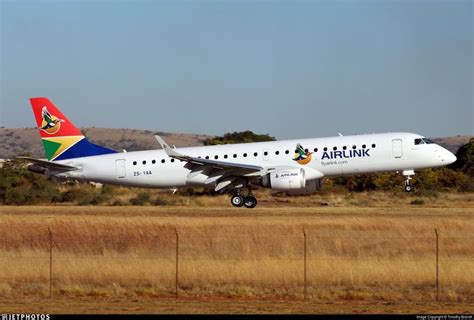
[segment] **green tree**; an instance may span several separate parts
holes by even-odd
[[[228,144],[245,143],[254,142],[273,141],[277,140],[274,137],[267,134],[255,134],[254,132],[247,130],[247,131],[227,133],[222,136],[220,136],[210,139],[204,141],[204,145],[213,145]]]
[[[414,181],[414,185],[418,188],[433,190],[437,190],[440,189],[439,179],[438,176],[438,172],[432,169],[423,169],[416,173],[416,174],[413,179]]]
[[[470,179],[468,175],[460,171],[453,170],[449,168],[444,167],[435,170],[438,176],[438,183],[444,188],[454,188],[458,189],[463,187],[468,183]]]
[[[450,165],[449,168],[461,171],[465,173],[470,177],[474,177],[474,138],[471,138],[469,142],[461,147],[456,154],[457,161]]]
[[[55,183],[49,181],[45,176],[41,175],[35,174],[27,170],[23,163],[16,160],[12,160],[4,163],[3,167],[0,170],[0,202],[7,204],[28,204],[44,202],[50,202],[58,197],[59,193],[60,193]]]
[[[402,181],[404,180],[402,175],[398,173],[392,172],[390,173],[379,173],[374,175],[374,177],[373,182],[377,190],[391,191],[392,190],[401,190],[404,182]]]

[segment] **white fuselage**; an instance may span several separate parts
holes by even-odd
[[[175,149],[180,153],[188,156],[205,158],[232,163],[256,165],[266,168],[271,167],[291,167],[304,168],[308,180],[322,177],[311,173],[314,169],[325,177],[342,175],[363,174],[378,172],[412,170],[443,166],[453,162],[456,158],[451,152],[434,143],[416,145],[414,140],[423,136],[410,133],[385,133],[381,134],[373,134],[292,140],[226,145],[192,147]],[[186,162],[168,157],[164,150],[154,150],[118,153],[70,159],[56,162],[81,168],[79,170],[59,175],[87,181],[141,187],[171,188],[186,186],[197,186],[214,187],[215,183],[209,183],[208,176],[196,174],[190,175],[190,170]],[[298,143],[311,152],[311,161],[306,164],[300,164],[293,160],[295,156],[295,148]]]

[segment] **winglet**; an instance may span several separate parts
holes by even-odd
[[[181,154],[172,149],[171,148],[165,141],[164,139],[157,135],[155,135],[155,137],[161,146],[169,157],[176,157],[180,158],[185,156]]]
[[[163,149],[165,149],[170,148],[168,144],[165,142],[163,138],[160,137],[162,136],[156,135],[155,136],[156,139]]]

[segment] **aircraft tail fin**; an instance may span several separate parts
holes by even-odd
[[[46,156],[48,160],[61,160],[112,153],[116,153],[116,151],[91,143],[82,133],[49,99],[42,97],[30,98],[33,111],[42,141]]]

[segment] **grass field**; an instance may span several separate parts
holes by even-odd
[[[97,207],[58,206],[0,207],[0,311],[101,312],[205,312],[313,312],[424,312],[474,312],[474,202],[470,194],[438,197],[436,205],[415,206],[404,200],[387,201],[385,206],[364,207],[341,201],[337,206],[330,199],[290,198],[276,207],[263,205],[255,210],[237,209],[224,206],[206,207],[191,206]],[[49,298],[50,242],[48,227],[52,233],[53,247],[52,280],[52,298]],[[438,272],[440,301],[436,302],[436,228],[439,236]],[[178,300],[175,296],[176,267],[178,265]],[[325,201],[330,205],[316,206],[308,201]],[[304,302],[305,266],[306,273],[307,301]],[[359,195],[349,201],[362,201]],[[300,199],[298,206],[293,205],[294,199]],[[175,258],[178,240],[178,264]]]

